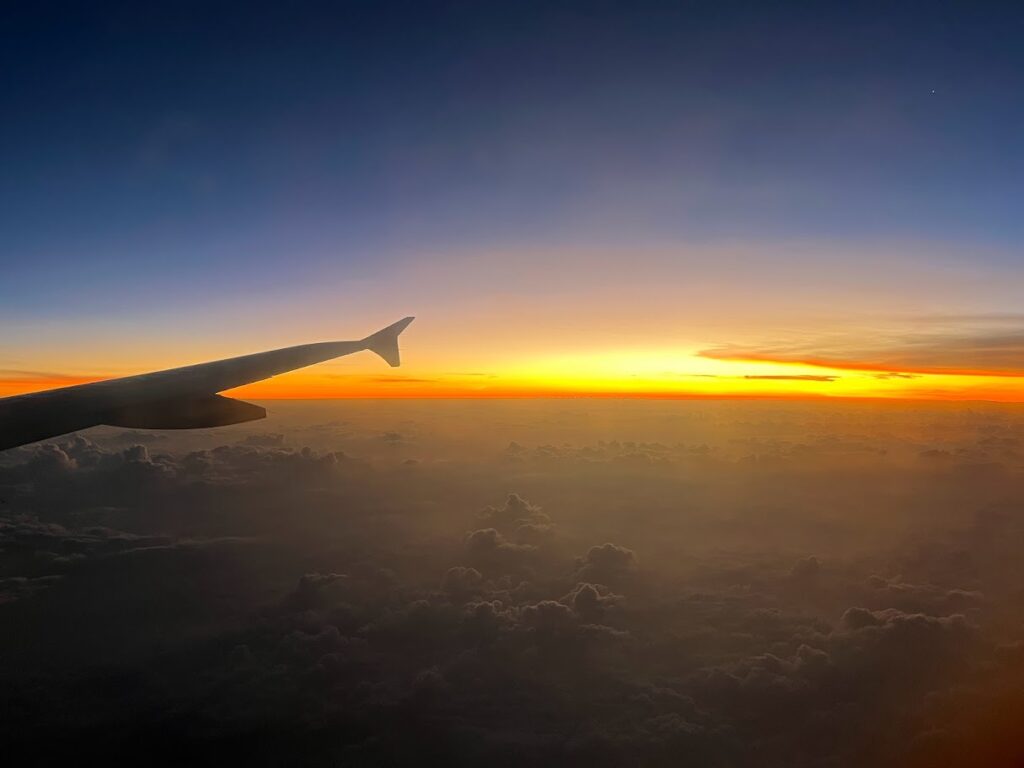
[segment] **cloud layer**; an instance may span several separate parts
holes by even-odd
[[[0,455],[0,663],[5,739],[11,753],[41,762],[145,754],[153,764],[499,764],[762,766],[932,765],[938,754],[955,766],[983,754],[991,765],[1018,759],[1019,685],[1024,679],[1022,584],[1024,421],[1010,410],[900,411],[881,425],[870,407],[552,403],[456,406],[350,404],[331,413],[297,405],[264,427],[178,435],[105,430]]]

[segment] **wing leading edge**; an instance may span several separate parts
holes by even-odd
[[[359,341],[322,342],[296,346],[180,368],[0,399],[0,451],[101,424],[139,428],[184,429],[219,426],[264,418],[266,413],[262,407],[216,395],[222,391],[363,350],[372,350],[392,366],[400,365],[398,336],[415,318],[407,317]]]

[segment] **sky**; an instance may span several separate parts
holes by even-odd
[[[1024,266],[1020,257],[1024,110],[1024,14],[1009,4],[612,3],[31,3],[5,5],[0,46],[0,396],[327,339],[358,338],[407,314],[419,318],[403,336],[404,367],[390,370],[369,354],[349,357],[243,389],[255,398],[587,395],[661,397],[867,397],[1024,400]]]

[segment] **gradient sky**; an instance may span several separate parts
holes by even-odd
[[[0,395],[184,364],[308,341],[358,337],[410,313],[419,318],[403,337],[406,365],[394,372],[369,355],[354,356],[245,389],[253,397],[573,394],[809,396],[1024,399],[1024,266],[1019,245],[1024,234],[1024,12],[1009,4],[955,3],[660,3],[32,3],[5,5],[0,32]]]

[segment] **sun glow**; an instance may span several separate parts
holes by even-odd
[[[474,372],[459,371],[458,359],[482,358],[472,349],[445,359],[426,359],[417,345],[410,344],[400,369],[388,369],[368,352],[307,368],[233,390],[230,395],[253,399],[592,397],[685,398],[877,398],[923,400],[967,400],[1024,401],[1024,376],[1003,370],[927,371],[902,370],[890,365],[873,366],[858,362],[776,359],[763,355],[709,353],[699,345],[579,351],[565,354],[546,350],[532,355],[523,350],[490,358]],[[115,366],[116,373],[83,375],[10,372],[0,378],[0,396],[21,394],[195,362],[183,357],[166,365],[152,364],[138,371]]]
[[[381,374],[329,374],[313,369],[287,375],[239,389],[236,394],[256,398],[439,397],[464,397],[475,398],[568,396],[676,398],[873,398],[1018,401],[1024,399],[1024,384],[1018,378],[997,374],[914,374],[880,370],[856,370],[785,361],[708,359],[695,350],[650,349],[543,356],[507,361],[484,373],[451,373],[415,367]]]

